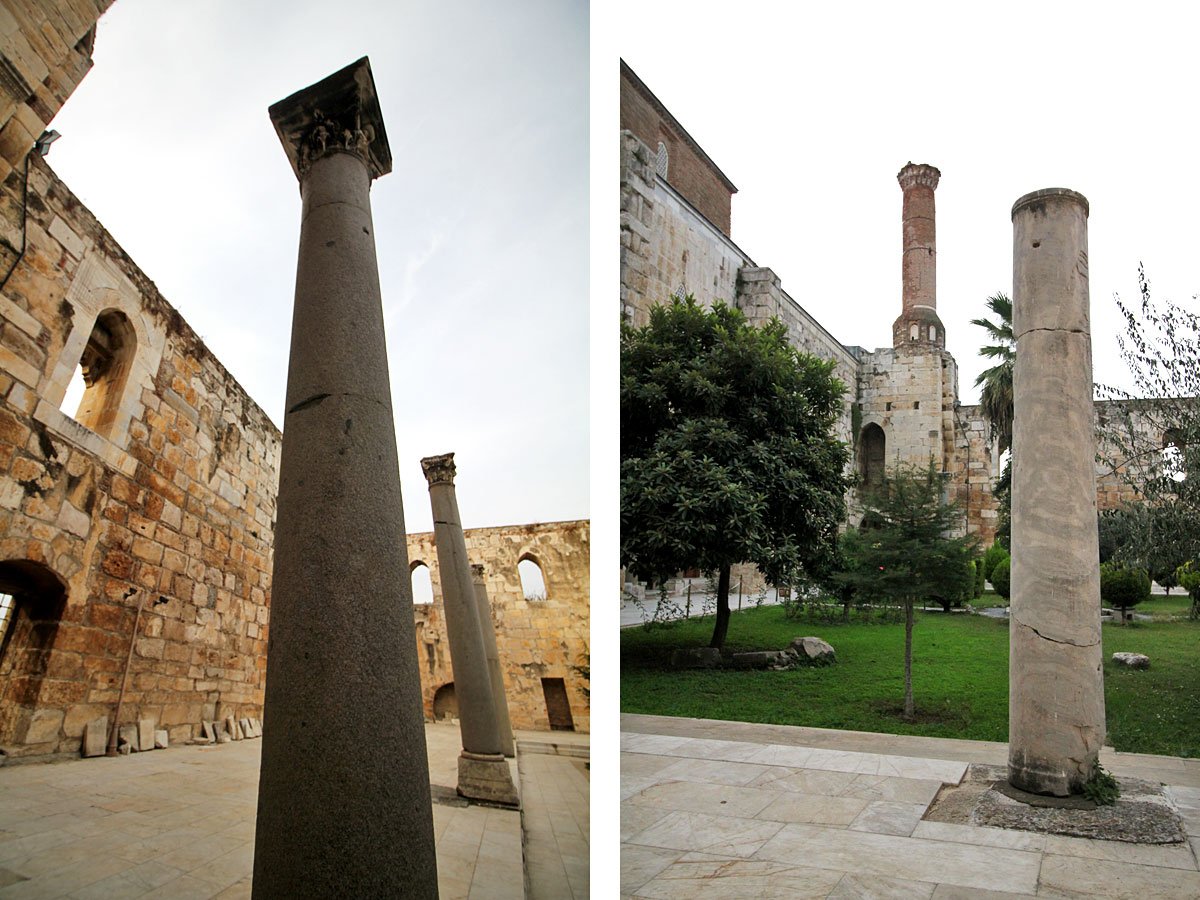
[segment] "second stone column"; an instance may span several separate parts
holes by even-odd
[[[518,805],[518,797],[503,750],[470,566],[455,493],[453,453],[421,459],[421,464],[429,485],[437,553],[463,749],[458,764],[458,793],[464,797],[507,805]]]

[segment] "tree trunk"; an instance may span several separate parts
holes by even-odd
[[[842,618],[844,623],[848,624],[850,620],[850,610],[852,599],[848,597],[843,600],[843,607]]]
[[[726,636],[730,617],[729,594],[731,575],[730,566],[726,565],[720,568],[718,580],[717,593],[716,621],[712,638],[709,646],[718,649],[722,649]]]
[[[905,693],[904,702],[904,717],[907,721],[913,719],[915,714],[912,690],[912,635],[914,618],[913,601],[909,600],[905,604],[905,631],[904,682]]]

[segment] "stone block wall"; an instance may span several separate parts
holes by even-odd
[[[649,158],[661,174],[663,167],[658,164],[659,142],[663,144],[667,153],[665,179],[684,198],[725,235],[730,234],[731,214],[731,198],[736,189],[674,117],[627,65],[621,62],[620,127],[634,135],[649,148]]]
[[[16,615],[0,654],[0,744],[9,755],[78,752],[85,721],[113,713],[139,602],[145,607],[133,648],[122,722],[151,718],[176,741],[190,737],[203,719],[261,714],[269,617],[270,559],[281,434],[109,234],[39,157],[30,165],[27,250],[0,294],[0,588],[17,597]],[[78,411],[59,408],[80,362],[93,378]],[[2,185],[8,203],[22,188],[16,169]]]
[[[575,731],[590,731],[590,616],[589,524],[588,520],[525,525],[464,529],[468,553],[472,564],[483,564],[513,728],[547,730],[551,727],[543,679],[563,679]],[[432,532],[407,535],[410,566],[427,565],[433,587],[433,604],[413,604],[426,718],[435,719],[435,697],[453,682],[434,536]],[[541,569],[547,594],[544,599],[526,599],[517,569],[521,559],[533,559]]]
[[[950,371],[954,359],[944,352],[911,355],[899,353],[891,348],[882,348],[862,356],[858,376],[858,398],[861,408],[861,428],[873,423],[882,428],[886,439],[885,459],[888,469],[900,461],[924,468],[931,456],[936,464],[944,469],[946,450],[944,394],[947,381],[957,377]]]

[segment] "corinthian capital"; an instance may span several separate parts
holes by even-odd
[[[421,461],[423,471],[430,486],[441,483],[453,485],[456,469],[453,461],[454,457],[453,452],[441,455],[424,458]]]
[[[367,166],[372,179],[391,172],[391,155],[368,58],[364,57],[345,68],[271,106],[269,114],[297,178],[302,180],[316,160],[334,153],[348,153],[359,157]]]

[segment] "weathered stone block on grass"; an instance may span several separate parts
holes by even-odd
[[[788,649],[794,653],[806,665],[830,665],[836,662],[836,651],[831,645],[819,637],[811,636],[806,636],[793,639]]]
[[[1148,669],[1150,666],[1150,659],[1147,655],[1128,652],[1115,652],[1112,656],[1112,661],[1116,664],[1125,668],[1138,669]]]
[[[732,667],[739,669],[765,669],[770,667],[788,663],[790,655],[782,651],[750,651],[752,652],[735,653],[732,657]]]

